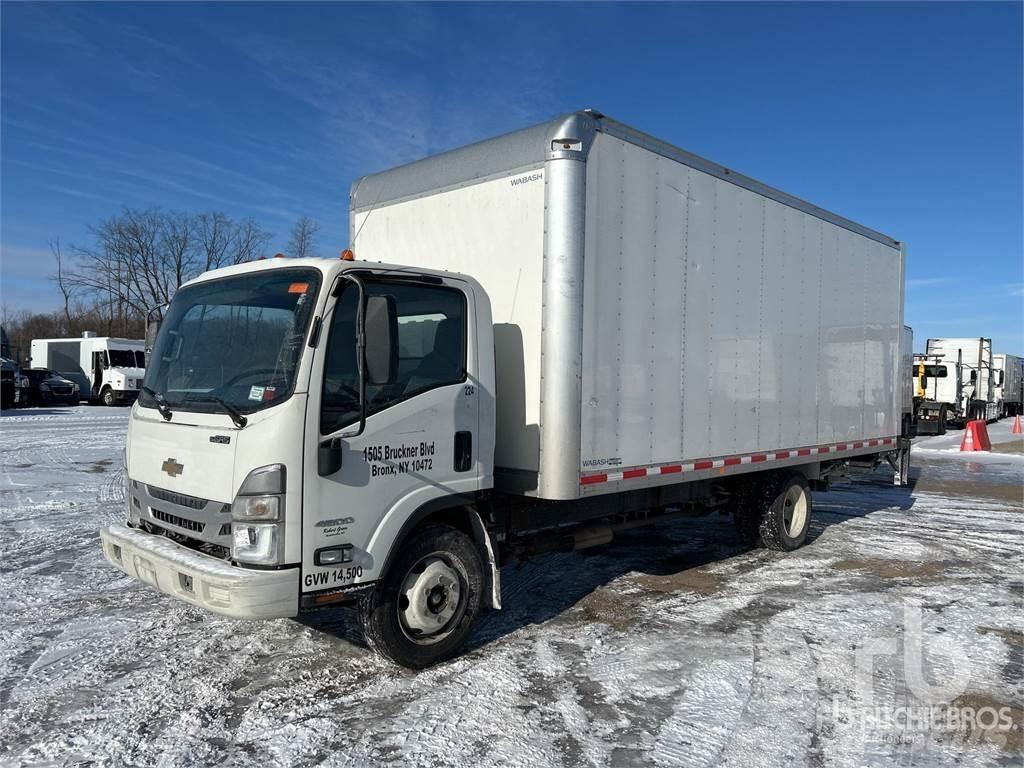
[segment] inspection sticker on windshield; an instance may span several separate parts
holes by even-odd
[[[252,386],[250,389],[248,399],[251,400],[260,401],[264,398],[265,387],[257,386]]]

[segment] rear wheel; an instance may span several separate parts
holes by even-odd
[[[365,638],[373,649],[400,665],[416,669],[427,667],[456,655],[463,645],[481,605],[483,577],[482,558],[474,541],[463,532],[450,526],[432,525],[416,531],[403,543],[401,553],[379,584],[360,604],[360,614]]]
[[[809,527],[812,510],[810,489],[804,476],[796,471],[775,476],[759,482],[752,480],[740,495],[735,512],[736,528],[742,540],[749,546],[757,546],[779,551],[793,551],[805,542]]]

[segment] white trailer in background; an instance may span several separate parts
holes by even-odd
[[[904,413],[903,245],[897,241],[588,110],[357,181],[352,190],[350,227],[357,260],[272,260],[215,270],[180,288],[163,318],[143,392],[129,422],[127,523],[100,532],[110,563],[176,597],[228,615],[266,619],[336,602],[356,601],[369,643],[399,663],[418,668],[457,653],[481,604],[500,607],[500,562],[540,552],[605,544],[620,530],[673,516],[732,511],[743,541],[780,550],[794,550],[808,538],[812,489],[825,490],[852,467],[890,461],[905,484],[909,451]]]
[[[998,417],[1012,416],[1024,414],[1024,358],[1008,354],[997,354],[993,356],[994,378],[994,386],[993,397],[996,407]]]
[[[81,396],[93,402],[99,401],[106,405],[113,405],[134,402],[145,375],[144,341],[99,336],[87,331],[81,338],[47,339],[32,340],[30,347],[31,368],[49,368],[79,385]]]
[[[993,360],[991,339],[979,337],[975,338],[957,338],[927,339],[925,353],[914,356],[919,368],[917,388],[922,401],[919,407],[919,422],[928,421],[939,424],[937,431],[944,432],[945,425],[961,426],[970,419],[993,419],[997,417],[994,394]]]

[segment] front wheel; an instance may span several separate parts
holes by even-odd
[[[101,398],[103,405],[108,406],[115,406],[115,399],[113,390],[109,388],[105,388],[101,394]]]
[[[462,531],[446,525],[431,525],[414,532],[402,545],[401,553],[380,582],[360,603],[360,618],[367,643],[375,650],[400,665],[414,669],[425,668],[456,655],[465,642],[482,602],[483,566],[479,550],[474,541]]]

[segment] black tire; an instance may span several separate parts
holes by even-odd
[[[792,551],[800,547],[806,540],[812,514],[812,504],[809,486],[803,475],[797,472],[784,474],[776,483],[769,483],[766,487],[766,495],[764,500],[769,502],[761,519],[759,529],[762,547],[778,551]],[[797,495],[798,499],[794,501],[792,495]],[[801,520],[789,520],[794,516]]]
[[[80,405],[80,397],[76,396],[70,401],[70,405],[74,407]]]
[[[468,636],[473,622],[481,607],[483,584],[483,561],[478,547],[468,535],[458,529],[444,525],[429,525],[415,531],[402,543],[400,553],[377,586],[359,602],[359,610],[364,636],[370,647],[399,665],[413,669],[422,669],[453,657],[460,651]],[[436,632],[424,635],[408,625],[406,619],[411,608],[403,589],[425,572],[424,564],[437,562],[456,575],[459,583],[454,613]],[[442,606],[451,607],[450,603],[444,602]]]
[[[748,547],[756,547],[760,545],[760,511],[758,504],[761,496],[760,483],[752,480],[741,480],[736,495],[733,516],[734,524],[738,535],[744,545]]]
[[[809,486],[803,475],[798,472],[776,474],[758,482],[752,478],[745,491],[741,492],[735,513],[736,529],[746,545],[780,551],[792,551],[798,548],[805,542],[809,529],[812,512],[812,504]]]
[[[113,390],[109,388],[105,388],[101,394],[101,400],[104,406],[114,406],[116,402],[114,395]]]

